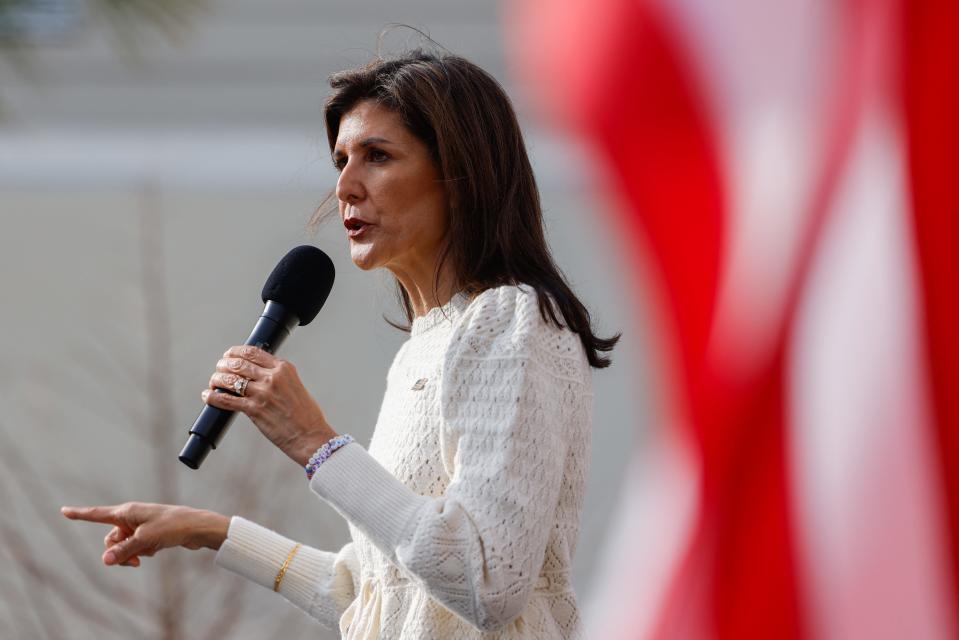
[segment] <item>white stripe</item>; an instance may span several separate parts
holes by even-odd
[[[592,638],[625,638],[638,639],[650,637],[662,613],[666,591],[671,585],[689,544],[699,507],[699,482],[698,465],[678,434],[682,431],[675,424],[659,430],[654,442],[633,457],[626,474],[616,520],[611,523],[609,537],[595,579],[596,587],[583,613]],[[704,624],[706,618],[690,614],[685,621],[689,625]],[[695,633],[685,633],[683,637],[706,637],[705,630]]]
[[[792,367],[789,372],[790,444],[795,480],[799,549],[814,637],[826,639],[871,638],[921,638],[931,640],[956,637],[949,604],[941,500],[935,482],[928,405],[917,318],[916,273],[907,216],[902,143],[894,122],[874,108],[865,117],[808,283],[791,346]]]
[[[711,120],[724,188],[724,236],[716,314],[710,338],[709,356],[728,375],[745,380],[768,360],[784,318],[787,285],[795,270],[802,228],[807,220],[824,155],[829,151],[830,93],[843,66],[837,63],[846,46],[836,29],[840,7],[828,0],[735,0],[719,3],[708,0],[660,0],[662,10],[669,16],[691,61],[691,69]]]

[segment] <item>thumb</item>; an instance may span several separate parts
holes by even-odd
[[[144,541],[138,530],[134,534],[112,546],[106,550],[103,556],[103,560],[106,565],[111,565],[122,564],[140,555],[147,555],[148,544]]]

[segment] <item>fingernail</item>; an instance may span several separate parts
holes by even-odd
[[[116,554],[112,551],[107,551],[104,555],[104,563],[107,565],[111,565],[116,564],[117,560]]]

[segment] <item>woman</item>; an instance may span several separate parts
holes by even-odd
[[[252,347],[231,347],[217,365],[203,398],[208,404],[246,413],[269,440],[308,471],[311,489],[348,520],[353,541],[334,554],[301,545],[244,519],[178,506],[132,503],[115,507],[64,508],[66,517],[114,525],[105,539],[104,563],[138,566],[142,557],[171,546],[218,549],[216,563],[276,591],[346,638],[575,638],[583,634],[569,572],[577,541],[589,450],[592,393],[590,367],[603,368],[618,338],[600,339],[592,333],[589,315],[556,268],[546,245],[537,190],[516,118],[506,94],[491,76],[461,57],[414,52],[335,75],[325,113],[329,144],[339,176],[335,191],[354,263],[364,270],[385,267],[395,275],[411,334],[391,365],[384,400],[368,450],[334,430],[289,363]],[[244,390],[241,396],[210,393],[215,388]]]

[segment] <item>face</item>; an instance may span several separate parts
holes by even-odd
[[[417,279],[422,276],[432,277],[447,227],[447,199],[437,170],[424,143],[409,132],[399,115],[370,101],[364,101],[342,116],[333,155],[334,163],[340,173],[336,188],[340,214],[348,233],[352,261],[363,270],[386,266],[402,279]]]

